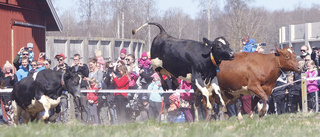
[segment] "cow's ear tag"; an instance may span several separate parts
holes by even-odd
[[[218,73],[220,72],[220,68],[218,66],[216,69],[217,74]]]

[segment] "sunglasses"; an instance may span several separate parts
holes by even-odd
[[[63,59],[58,59],[58,61],[63,61]]]
[[[24,55],[30,55],[28,54],[21,54]]]
[[[299,50],[302,52],[306,52],[306,50]]]
[[[31,64],[31,66],[38,66],[35,64]]]

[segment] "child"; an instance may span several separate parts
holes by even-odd
[[[103,71],[104,70],[104,66],[105,62],[102,56],[102,54],[101,50],[95,50],[94,54],[95,52],[95,56],[97,60],[97,61],[100,65],[100,70]]]
[[[88,117],[92,118],[90,117],[94,118],[92,120],[94,125],[97,125],[99,123],[98,118],[97,106],[98,104],[98,97],[97,92],[88,92],[87,95],[87,99],[89,103],[88,107],[90,112],[90,116]],[[90,86],[89,90],[98,90],[98,84],[95,78],[91,78],[89,82]]]
[[[28,43],[27,46],[28,47],[24,50],[27,50],[29,52],[29,56],[28,61],[31,62],[33,61],[34,57],[33,47],[33,43]],[[22,58],[22,54],[21,52],[20,58]]]
[[[148,58],[148,56],[146,52],[143,52],[142,55],[141,59],[140,57],[138,61],[139,63],[139,68],[143,69],[145,72],[146,73],[148,73],[148,70],[151,66],[151,62]]]
[[[313,109],[315,111],[316,102],[315,101],[316,93],[319,91],[318,86],[317,80],[307,80],[307,84],[308,96],[307,94],[308,100],[311,103],[308,103],[308,107],[309,109]],[[309,60],[311,61],[307,62],[307,69],[308,69],[306,73],[306,78],[310,78],[319,76],[318,75],[318,72],[314,62],[313,60]]]

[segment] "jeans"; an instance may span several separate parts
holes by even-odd
[[[114,106],[110,107],[109,109],[112,121],[113,124],[118,124],[118,119],[117,112]]]

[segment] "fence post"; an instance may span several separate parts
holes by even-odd
[[[319,101],[318,95],[319,91],[316,91],[315,94],[315,99],[316,97],[315,101],[316,105],[315,103],[316,107],[316,108],[315,112],[319,112],[319,104],[318,99]]]
[[[306,76],[306,75],[305,73],[301,73],[301,80],[302,78],[301,83],[301,89],[302,105],[302,112],[308,112],[307,92]]]

